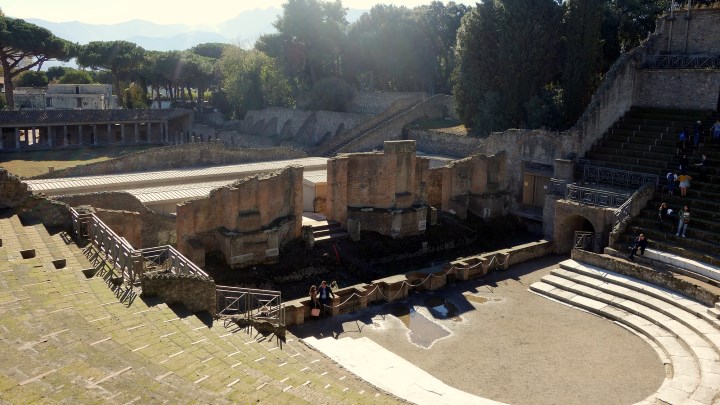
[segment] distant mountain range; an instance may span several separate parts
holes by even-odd
[[[252,45],[258,37],[264,34],[276,32],[272,24],[283,11],[279,8],[260,8],[244,12],[233,18],[218,24],[185,25],[181,24],[160,24],[138,19],[116,24],[94,24],[79,22],[53,22],[40,19],[29,18],[25,20],[39,26],[47,28],[57,36],[72,42],[83,44],[93,41],[127,40],[133,42],[146,49],[163,51],[172,50],[184,50],[201,43],[214,42],[230,43],[242,45]],[[354,22],[368,10],[349,9],[347,13],[347,21]]]

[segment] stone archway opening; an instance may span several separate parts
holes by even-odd
[[[566,253],[572,250],[574,242],[574,235],[576,231],[589,232],[596,232],[595,228],[590,220],[581,215],[574,214],[576,215],[570,215],[564,218],[557,234],[556,243],[559,252]]]

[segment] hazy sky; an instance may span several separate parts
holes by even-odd
[[[266,0],[258,1],[236,0],[119,0],[4,0],[0,6],[6,15],[17,18],[37,18],[55,22],[76,21],[105,24],[121,22],[134,19],[141,19],[163,24],[212,24],[232,18],[244,11],[256,8],[281,7],[285,0]],[[342,0],[343,5],[348,8],[359,9],[369,9],[376,3],[403,5],[410,8],[423,4],[428,4],[432,0],[413,0],[393,1],[371,0]],[[457,1],[455,3],[474,4],[474,1]]]

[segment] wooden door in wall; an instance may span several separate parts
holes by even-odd
[[[545,194],[548,185],[550,181],[549,177],[539,175],[530,173],[524,173],[523,180],[523,185],[522,204],[540,207],[544,205]]]

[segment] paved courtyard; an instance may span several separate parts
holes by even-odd
[[[666,376],[664,366],[649,342],[626,329],[608,320],[538,296],[528,291],[528,286],[550,272],[565,257],[551,256],[518,265],[503,273],[494,273],[481,280],[458,283],[438,292],[415,294],[401,303],[377,305],[364,312],[305,324],[291,329],[298,337],[306,337],[369,338],[453,387],[481,397],[512,404],[627,404],[641,401],[656,391]]]

